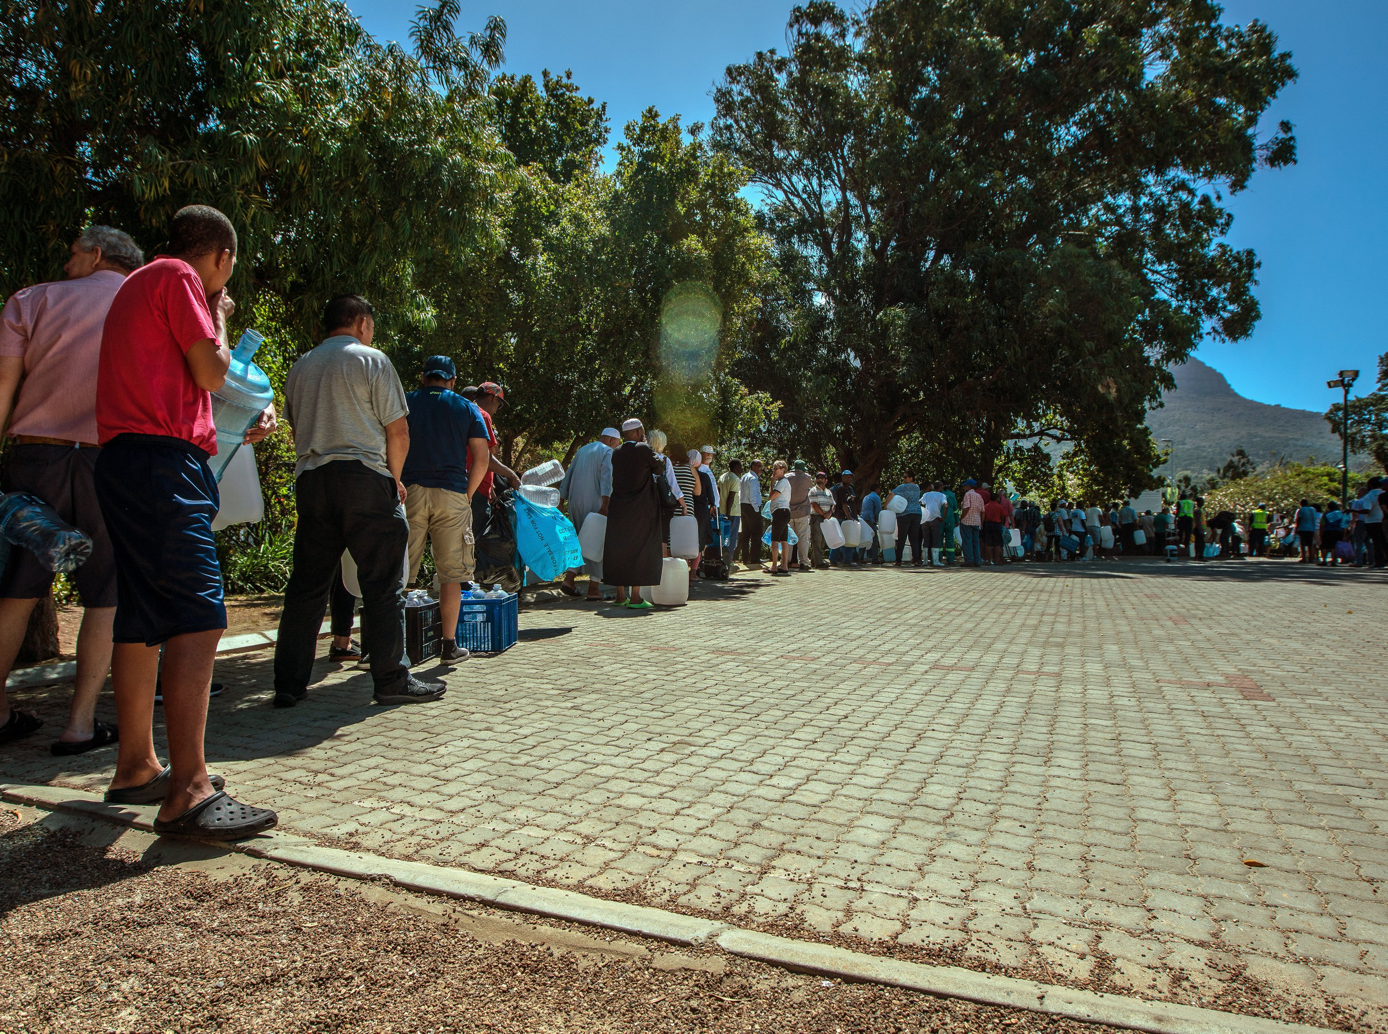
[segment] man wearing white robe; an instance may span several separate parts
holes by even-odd
[[[607,514],[609,500],[612,490],[612,450],[620,441],[620,436],[614,427],[604,429],[598,440],[588,444],[577,451],[560,485],[560,498],[567,501],[569,518],[576,529],[581,529],[584,521],[592,513]],[[602,563],[585,559],[582,570],[589,575],[588,600],[599,600],[603,598],[601,585]],[[564,573],[563,591],[576,596],[575,579],[578,568]]]

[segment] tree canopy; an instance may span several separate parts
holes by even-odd
[[[765,52],[730,68],[715,94],[714,140],[765,193],[764,224],[775,244],[779,276],[766,291],[757,334],[734,369],[750,387],[767,389],[783,406],[772,437],[820,445],[829,457],[871,481],[901,442],[920,450],[912,461],[946,477],[968,473],[1047,481],[1055,444],[1065,445],[1069,461],[1099,470],[1114,492],[1147,488],[1158,455],[1143,418],[1172,382],[1166,367],[1187,357],[1204,335],[1242,339],[1258,319],[1254,255],[1222,242],[1231,221],[1222,197],[1245,187],[1256,168],[1295,160],[1290,125],[1260,141],[1258,119],[1296,72],[1265,26],[1225,27],[1209,0],[1066,0],[879,0],[855,14],[820,0],[792,11],[786,53]]]

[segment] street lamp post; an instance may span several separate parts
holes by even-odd
[[[1342,390],[1342,411],[1341,426],[1342,448],[1342,510],[1348,510],[1348,424],[1349,420],[1348,401],[1349,392],[1360,372],[1356,370],[1340,370],[1338,379],[1327,381],[1327,387],[1333,389],[1338,388]]]
[[[1163,438],[1158,440],[1168,445],[1169,459],[1171,468],[1170,481],[1170,487],[1174,489],[1176,485],[1176,469],[1174,459],[1174,443],[1172,439],[1168,438]]]

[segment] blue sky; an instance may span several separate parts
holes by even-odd
[[[1283,117],[1296,124],[1300,163],[1289,170],[1263,171],[1229,204],[1235,216],[1230,243],[1255,249],[1262,263],[1257,291],[1264,317],[1249,340],[1230,344],[1207,342],[1196,354],[1226,375],[1239,393],[1261,401],[1321,411],[1336,397],[1323,383],[1341,368],[1360,368],[1359,392],[1372,389],[1378,355],[1387,350],[1384,280],[1388,277],[1388,212],[1384,173],[1388,160],[1388,63],[1381,59],[1382,40],[1388,37],[1388,1],[1226,0],[1226,20],[1242,24],[1257,17],[1270,25],[1302,75],[1273,105],[1268,125]],[[605,0],[462,0],[461,29],[479,28],[489,14],[500,14],[508,24],[507,70],[518,73],[571,69],[583,91],[607,103],[614,134],[649,105],[692,122],[712,116],[711,87],[727,64],[748,59],[757,49],[784,48],[784,26],[792,0],[703,0],[682,4]],[[347,0],[366,28],[378,37],[406,42],[414,4],[408,0]]]

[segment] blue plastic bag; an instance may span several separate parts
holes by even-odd
[[[570,520],[555,508],[536,505],[517,492],[512,497],[513,504],[517,551],[522,562],[542,581],[552,581],[562,577],[565,571],[582,567],[584,563],[577,533]]]
[[[787,537],[786,545],[796,545],[799,540],[794,530],[788,527],[786,531]],[[767,545],[771,545],[771,528],[768,527],[764,533],[762,539],[763,544]]]
[[[70,573],[82,565],[91,555],[93,544],[89,536],[67,524],[45,501],[31,494],[15,492],[0,497],[0,536],[8,542],[28,550],[45,568],[56,573]]]

